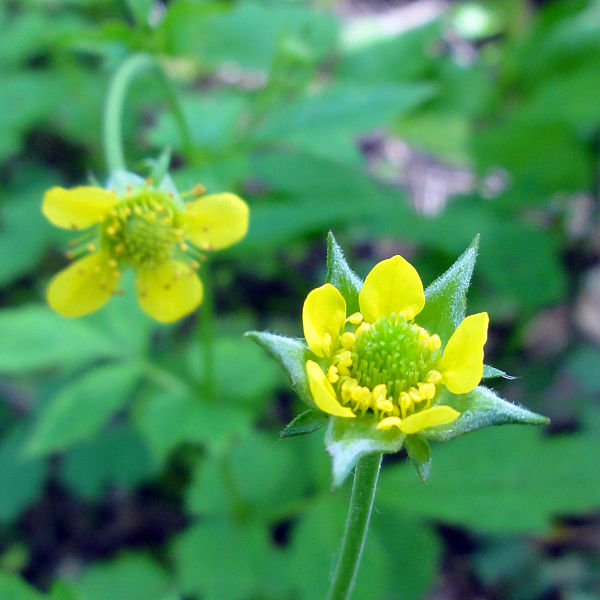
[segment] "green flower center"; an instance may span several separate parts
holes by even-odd
[[[169,259],[172,255],[175,244],[183,245],[183,232],[179,227],[179,211],[171,198],[166,193],[146,189],[131,197],[123,199],[111,210],[110,215],[101,226],[101,244],[109,250],[112,257],[118,261],[127,263],[136,268],[151,268]]]
[[[439,351],[431,341],[429,334],[422,328],[400,316],[393,314],[377,320],[369,329],[358,334],[352,348],[352,364],[349,375],[357,380],[359,385],[372,389],[381,384],[386,385],[388,397],[397,399],[401,392],[405,392],[428,380],[428,374],[435,369],[439,356]]]

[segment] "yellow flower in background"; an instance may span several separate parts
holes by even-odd
[[[152,182],[127,174],[133,183],[122,189],[122,193],[97,187],[53,188],[45,193],[41,210],[53,225],[75,231],[86,230],[85,234],[75,242],[76,247],[69,255],[77,260],[56,275],[47,288],[47,299],[50,306],[64,317],[78,317],[92,312],[102,307],[116,294],[123,269],[131,268],[135,271],[137,296],[141,309],[160,322],[172,322],[188,314],[198,307],[203,297],[203,286],[196,272],[203,251],[218,250],[234,244],[245,236],[248,226],[249,211],[245,202],[234,194],[226,193],[203,196],[185,204],[171,184],[154,187]],[[204,191],[198,186],[196,192]]]
[[[488,313],[473,314],[464,319],[442,349],[442,341],[438,334],[428,332],[413,321],[426,305],[423,286],[417,271],[403,257],[395,256],[377,264],[367,276],[358,297],[360,312],[346,316],[346,302],[338,289],[329,283],[311,291],[304,302],[302,318],[305,338],[310,349],[321,361],[307,360],[306,365],[310,390],[317,407],[328,414],[351,419],[368,413],[376,415],[379,429],[397,428],[405,434],[413,434],[430,427],[451,423],[461,414],[450,406],[436,403],[440,386],[445,386],[452,394],[464,394],[473,390],[481,381],[483,370],[483,348],[487,339]]]

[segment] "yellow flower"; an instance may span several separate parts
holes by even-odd
[[[367,414],[376,415],[379,429],[386,430],[394,427],[406,434],[413,434],[432,426],[447,424],[455,420],[460,413],[450,406],[436,403],[439,386],[445,386],[452,394],[463,394],[475,389],[483,374],[483,348],[487,338],[488,313],[472,314],[463,320],[442,349],[443,342],[436,333],[431,334],[413,321],[426,305],[423,286],[417,271],[403,257],[395,256],[377,264],[367,276],[358,297],[360,312],[346,316],[346,303],[341,293],[332,284],[326,284],[309,292],[303,307],[303,326],[306,343],[320,361],[308,360],[306,366],[310,390],[316,405],[324,412],[341,418],[353,418]]]
[[[64,317],[78,317],[100,309],[116,293],[122,270],[129,267],[135,271],[138,302],[143,310],[158,321],[172,322],[193,311],[202,302],[203,290],[197,271],[202,251],[223,249],[245,237],[248,225],[248,206],[238,196],[228,193],[209,195],[184,203],[170,185],[153,186],[151,182],[128,176],[137,184],[128,186],[122,194],[96,187],[52,188],[43,197],[42,212],[56,226],[76,231],[87,230],[76,242],[71,257],[81,257],[50,280],[46,297],[50,306]]]

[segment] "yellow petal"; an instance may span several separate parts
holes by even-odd
[[[193,269],[181,261],[169,260],[152,269],[143,270],[139,271],[136,281],[138,301],[142,309],[152,317],[160,322],[169,323],[181,318],[197,308],[203,297],[203,290],[201,282]]]
[[[304,336],[309,347],[313,353],[320,357],[331,354],[339,345],[340,332],[345,322],[346,314],[346,303],[340,292],[331,284],[327,283],[313,290],[308,294],[303,306],[302,316]]]
[[[205,196],[195,201],[187,203],[184,215],[185,231],[185,237],[195,245],[204,250],[215,250],[227,247],[237,242],[245,236],[248,228],[249,212],[247,204],[239,197],[231,193],[218,194]]]
[[[466,393],[474,389],[480,381],[483,373],[484,344],[486,343],[489,318],[487,312],[467,316],[460,324],[448,341],[442,357],[436,369],[442,374],[442,383],[446,385],[449,391],[456,394]]]
[[[439,425],[447,424],[453,421],[458,417],[460,413],[449,406],[443,405],[439,405],[414,414],[402,420],[398,427],[403,433],[410,434],[416,433],[427,428]]]
[[[61,315],[67,317],[78,317],[92,312],[100,308],[107,303],[118,280],[118,275],[116,269],[110,267],[108,263],[109,258],[104,252],[98,252],[78,260],[57,274],[51,281],[47,290],[47,300],[49,305]]]
[[[423,287],[420,277],[414,267],[403,258],[397,255],[378,263],[369,273],[359,294],[360,311],[363,315],[366,322],[372,323],[384,316],[392,314],[404,314],[407,318],[412,319],[423,309],[425,302]]]
[[[338,402],[334,389],[319,365],[316,362],[309,360],[306,364],[307,371],[309,379],[309,386],[314,400],[318,408],[327,413],[336,416],[350,418],[354,418],[355,416],[351,409],[343,406]]]
[[[69,190],[59,187],[52,188],[45,193],[42,205],[42,211],[51,223],[59,227],[76,230],[87,228],[100,222],[102,218],[118,200],[116,193],[99,188],[87,186],[88,187],[77,187]]]

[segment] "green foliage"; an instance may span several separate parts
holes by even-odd
[[[121,365],[108,365],[95,368],[63,388],[55,398],[51,399],[46,409],[41,415],[28,445],[28,452],[34,457],[58,450],[64,450],[75,442],[87,439],[97,434],[108,419],[121,408],[130,395],[140,375],[140,365],[125,363]]]
[[[0,447],[0,521],[10,522],[20,515],[23,509],[36,500],[37,496],[41,493],[45,475],[44,465],[40,461],[23,456],[23,447],[25,435],[22,427],[17,427],[3,438]]]
[[[486,352],[485,376],[509,403],[485,388],[448,400],[464,413],[451,430],[406,437],[404,445],[424,484],[404,459],[384,465],[355,598],[412,600],[446,592],[447,581],[475,594],[456,567],[455,548],[431,524],[450,524],[474,536],[476,549],[458,558],[477,582],[479,595],[534,600],[545,595],[592,599],[598,587],[597,551],[589,546],[598,502],[598,347],[596,286],[600,112],[600,12],[596,0],[558,0],[550,3],[460,1],[431,21],[396,33],[395,23],[408,24],[400,11],[390,22],[384,5],[375,15],[351,2],[319,2],[92,0],[47,1],[13,0],[0,3],[0,286],[0,517],[3,539],[0,554],[0,598],[12,600],[196,599],[283,600],[324,597],[342,530],[349,490],[343,485],[331,496],[322,414],[294,401],[295,394],[312,407],[304,366],[311,353],[300,339],[302,302],[309,290],[328,280],[342,291],[350,313],[358,308],[359,277],[381,259],[400,252],[413,263],[429,285],[419,322],[446,340],[465,314],[465,291],[470,281],[469,313],[488,311],[492,321]],[[196,334],[206,311],[172,327],[160,327],[138,309],[132,277],[123,282],[124,295],[90,317],[65,320],[44,307],[46,283],[64,265],[71,233],[51,227],[39,210],[44,190],[108,180],[102,153],[102,113],[109,79],[123,60],[137,51],[157,57],[181,105],[189,135],[183,135],[155,72],[139,77],[128,92],[123,130],[128,168],[159,179],[168,169],[181,191],[202,182],[210,193],[233,190],[249,201],[251,216],[248,238],[211,261],[215,306],[214,373],[205,371],[206,352]],[[339,449],[337,483],[365,449],[357,431],[340,432],[330,423],[326,443]],[[514,401],[551,416],[557,430],[543,435],[523,428],[492,428],[443,445],[434,442],[488,424],[541,421]],[[381,436],[379,449],[398,449],[402,440]],[[326,270],[322,242],[332,229],[348,257],[330,234]],[[264,349],[278,360],[293,385],[290,389]],[[239,336],[247,329],[283,332],[248,334],[262,349]],[[458,262],[435,280],[479,233]]]
[[[599,475],[596,458],[598,450],[598,437],[595,429],[572,435],[557,436],[546,439],[534,430],[510,427],[483,431],[435,448],[435,458],[427,485],[422,485],[407,467],[395,468],[383,473],[379,487],[378,502],[391,508],[396,505],[398,495],[409,496],[412,501],[404,509],[407,514],[448,522],[486,531],[510,532],[544,531],[554,516],[589,510],[599,502],[599,489],[588,482],[596,481]],[[556,483],[560,472],[560,484]]]

